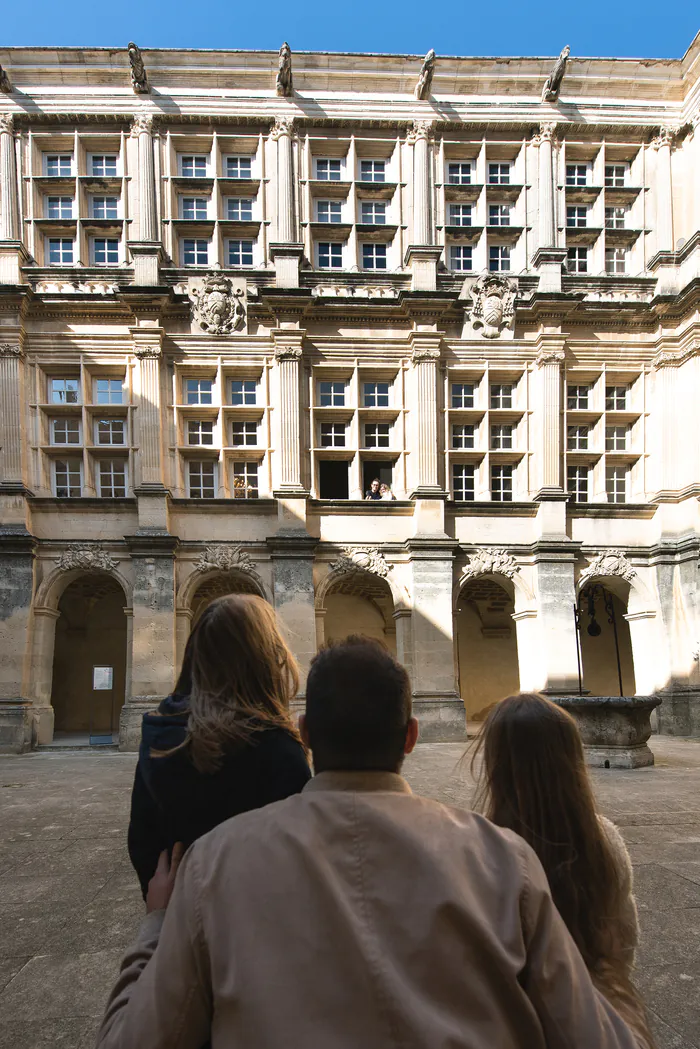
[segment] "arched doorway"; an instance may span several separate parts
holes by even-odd
[[[326,642],[337,641],[353,634],[363,635],[377,639],[393,654],[397,655],[396,634],[394,619],[394,605],[391,590],[387,582],[379,576],[369,572],[358,571],[338,575],[337,579],[332,581],[325,592],[321,611],[323,618],[323,638]]]
[[[582,688],[592,696],[636,695],[635,670],[629,624],[625,617],[627,610],[627,598],[615,593],[601,581],[591,581],[581,590],[578,600],[578,621],[581,657]],[[619,585],[629,592],[629,585],[621,581]]]
[[[492,578],[481,577],[467,582],[460,592],[455,617],[455,628],[460,694],[464,703],[468,721],[482,720],[490,706],[496,701],[519,690],[520,684],[516,628],[513,620],[514,600],[507,590]]]
[[[205,579],[194,593],[191,603],[191,626],[195,625],[205,608],[215,599],[230,594],[250,594],[264,597],[260,587],[252,576],[243,573],[232,572],[214,574]]]
[[[124,591],[117,581],[107,575],[89,574],[77,578],[68,585],[59,599],[55,635],[52,675],[51,702],[54,712],[54,737],[59,739],[69,736],[91,737],[93,741],[108,742],[119,733],[119,714],[125,700],[127,629]]]

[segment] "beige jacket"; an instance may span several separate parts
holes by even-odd
[[[634,1049],[633,1037],[615,1011],[593,987],[584,964],[552,902],[545,875],[534,853],[521,839],[478,816],[412,794],[403,777],[384,773],[321,773],[298,795],[230,820],[193,844],[183,861],[165,918],[156,913],[146,918],[138,942],[126,956],[99,1034],[99,1049],[201,1049],[210,1037],[213,1049],[517,1049]]]

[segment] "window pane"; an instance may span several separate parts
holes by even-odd
[[[75,404],[79,403],[79,384],[80,380],[77,378],[61,378],[50,380],[50,395],[52,403]]]
[[[474,384],[460,383],[453,383],[451,386],[451,408],[470,408],[474,407]]]
[[[253,217],[252,210],[252,198],[228,198],[227,205],[227,218],[232,221],[251,221]]]
[[[342,382],[320,381],[318,385],[319,405],[323,407],[328,406],[340,407],[345,405],[345,384]]]
[[[255,462],[234,462],[233,467],[233,492],[234,498],[257,498],[259,493],[258,484],[258,464]]]
[[[237,406],[256,405],[256,396],[257,384],[255,380],[232,380],[231,385],[231,404]]]
[[[453,464],[452,476],[453,488],[453,496],[456,501],[473,501],[475,497],[475,467],[472,465],[458,464]]]
[[[248,240],[232,240],[228,242],[228,266],[253,266],[253,242]]]

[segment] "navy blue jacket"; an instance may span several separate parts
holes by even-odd
[[[128,843],[129,854],[145,897],[149,880],[154,874],[161,851],[171,849],[178,840],[186,846],[231,817],[285,798],[300,791],[312,776],[302,745],[280,727],[255,732],[249,741],[226,751],[220,768],[212,774],[202,773],[193,766],[187,747],[166,756],[155,755],[179,746],[186,738],[188,715],[188,698],[172,695],[162,701],[157,712],[143,715],[142,737],[132,793]]]

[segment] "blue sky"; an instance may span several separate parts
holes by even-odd
[[[554,55],[568,42],[574,56],[681,57],[700,28],[700,9],[688,0],[588,0],[578,4],[561,2],[551,4],[538,0],[446,0],[442,2],[410,0],[309,0],[242,3],[235,0],[170,0],[121,0],[118,4],[88,0],[26,0],[22,3],[8,0],[3,6],[0,45],[124,46],[132,38],[142,47],[168,47],[277,49],[284,38],[296,50],[362,51],[423,54],[432,46],[439,54],[476,55]]]

